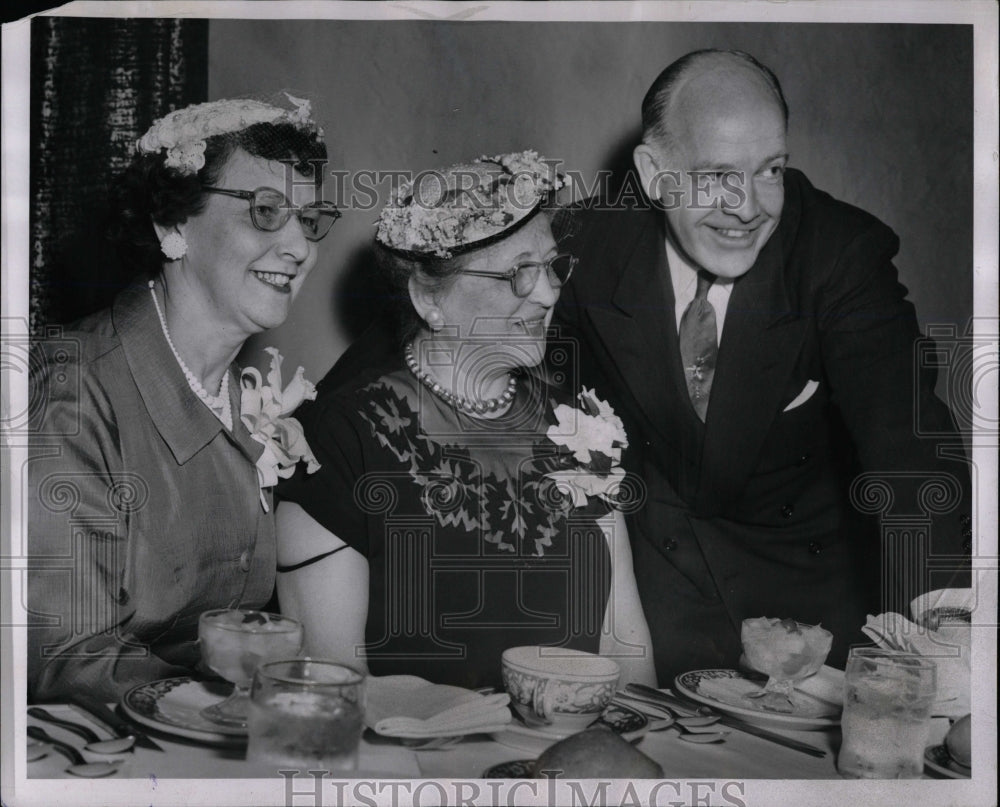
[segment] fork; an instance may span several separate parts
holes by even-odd
[[[416,751],[433,750],[441,750],[452,747],[457,744],[463,739],[465,735],[459,735],[457,736],[433,737],[425,739],[411,738],[402,740],[404,746]]]

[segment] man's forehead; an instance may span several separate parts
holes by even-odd
[[[668,115],[668,125],[675,145],[689,157],[697,155],[721,159],[730,153],[734,158],[748,152],[760,156],[763,151],[780,153],[784,152],[785,122],[783,111],[768,86],[743,81],[745,75],[728,76],[720,71],[704,77],[712,80],[688,84],[676,98]]]

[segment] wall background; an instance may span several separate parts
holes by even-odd
[[[288,88],[308,95],[326,131],[334,170],[419,170],[455,163],[480,154],[533,148],[592,178],[598,170],[626,168],[638,137],[640,99],[661,68],[690,50],[706,47],[738,48],[751,52],[779,75],[791,110],[789,145],[792,165],[805,171],[815,185],[874,214],[894,228],[903,242],[896,263],[923,325],[952,323],[962,333],[972,313],[972,194],[973,72],[971,27],[893,24],[503,23],[212,20],[209,25],[209,99]],[[242,359],[260,365],[262,345],[277,345],[291,366],[304,365],[311,380],[322,376],[383,301],[362,291],[373,223],[390,189],[386,181],[374,209],[349,209],[320,247],[321,258],[284,326],[250,342]]]

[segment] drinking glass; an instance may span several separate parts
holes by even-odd
[[[246,727],[250,684],[255,670],[262,662],[293,656],[299,653],[302,647],[303,627],[298,621],[281,615],[246,609],[218,609],[201,613],[199,620],[199,640],[203,662],[220,676],[234,684],[234,690],[226,700],[201,710],[202,716],[214,722],[230,727],[239,728]]]
[[[271,662],[261,665],[254,675],[250,699],[247,760],[275,771],[283,769],[349,771],[356,769],[359,744],[363,728],[364,694],[364,675],[351,667],[328,661],[305,658]]]
[[[845,695],[841,724],[843,739],[837,763],[838,771],[847,778],[904,779],[919,778],[922,774],[925,748],[928,744],[931,713],[936,694],[936,667],[933,659],[879,648],[853,648],[848,659],[845,674]]]

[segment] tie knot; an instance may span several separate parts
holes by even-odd
[[[705,270],[699,270],[697,274],[697,285],[695,299],[705,299],[709,289],[716,279],[716,276]]]

